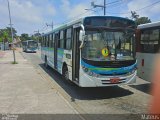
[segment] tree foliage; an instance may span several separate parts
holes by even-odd
[[[148,23],[152,22],[151,21],[148,17],[140,17],[135,11],[131,11],[131,18],[135,21],[137,25]]]
[[[11,42],[12,40],[11,32],[11,28],[9,27],[7,27],[3,29],[0,29],[0,42]],[[12,28],[13,32],[13,36],[16,37],[17,37],[16,33],[17,33],[16,29],[14,28]]]
[[[28,35],[30,34],[24,33],[22,34],[21,34],[20,38],[22,41],[31,40],[38,40],[38,39],[41,34],[39,34],[37,33],[31,36]]]
[[[148,23],[151,23],[151,20],[147,17],[141,17],[136,20],[137,25]]]
[[[22,33],[24,34],[21,34],[20,39],[23,41],[31,39],[30,38],[28,34],[26,33]]]

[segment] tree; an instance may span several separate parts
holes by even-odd
[[[139,16],[135,11],[131,11],[131,17],[133,20],[137,20],[139,17]]]
[[[24,34],[21,34],[20,39],[23,41],[31,39],[30,38],[28,34],[26,33],[22,33]]]
[[[148,17],[140,17],[135,11],[131,11],[131,18],[135,21],[137,25],[148,23],[152,22],[151,21]]]
[[[40,39],[41,34],[40,33],[36,33],[32,35],[31,38],[32,40],[36,40],[39,41]]]
[[[12,42],[12,38],[11,40],[12,37],[11,36],[11,31],[10,27],[7,27],[3,29],[0,29],[0,42]],[[13,29],[13,36],[16,37],[17,35],[16,36],[17,30],[16,32],[15,28],[11,28]]]
[[[141,17],[136,20],[137,25],[148,23],[151,23],[151,20],[147,17]]]
[[[0,42],[10,42],[11,40],[9,33],[5,30],[3,29],[1,29],[0,36]]]

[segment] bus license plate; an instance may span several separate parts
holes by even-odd
[[[110,81],[112,83],[118,83],[120,80],[120,78],[111,78]]]

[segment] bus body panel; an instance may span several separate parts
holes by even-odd
[[[153,67],[154,69],[155,54],[147,53],[140,53],[138,51],[136,57],[137,55],[137,63],[138,61],[137,68],[138,70],[137,75],[141,78],[147,81],[151,82],[152,80],[152,75],[154,71]]]
[[[67,64],[69,75],[69,80],[73,81],[72,80],[72,50],[64,50],[63,59],[63,64]]]
[[[52,67],[54,67],[54,49],[53,48],[49,48],[49,52],[48,59],[51,66]]]

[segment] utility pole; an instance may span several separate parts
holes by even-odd
[[[104,15],[106,15],[106,0],[104,0],[104,5],[97,5],[93,2],[91,2],[91,6],[93,6],[93,8],[99,7],[103,8],[104,12]]]
[[[16,62],[15,51],[14,44],[13,33],[12,22],[11,18],[10,7],[9,0],[7,0],[8,4],[9,17],[10,23],[11,32],[12,40],[12,45],[13,53],[14,61],[14,65]]]
[[[106,15],[106,0],[104,0],[104,15]]]
[[[49,25],[52,29],[53,32],[53,28],[54,24],[53,26],[53,20],[51,24],[46,23],[47,28]]]

